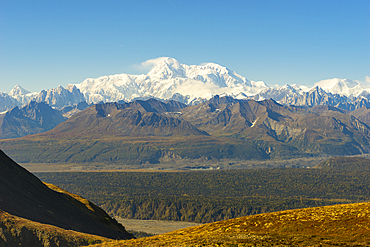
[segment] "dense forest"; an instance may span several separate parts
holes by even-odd
[[[234,170],[199,171],[185,172],[76,172],[54,173],[35,173],[41,180],[57,185],[73,193],[81,195],[99,205],[112,215],[125,218],[167,220],[178,220],[205,223],[253,214],[299,208],[366,201],[370,200],[370,180],[366,179],[370,176],[370,171],[359,170],[353,171],[347,170],[327,169],[279,168],[277,169]]]

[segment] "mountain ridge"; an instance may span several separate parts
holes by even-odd
[[[8,152],[20,162],[97,162],[148,166],[167,161],[187,160],[192,161],[199,159],[205,160],[238,159],[242,160],[255,159],[267,159],[320,156],[324,155],[337,156],[370,153],[370,124],[368,120],[368,110],[351,112],[328,106],[316,106],[309,108],[282,105],[273,100],[238,100],[229,96],[216,96],[206,102],[192,106],[186,106],[172,101],[164,102],[153,99],[145,101],[139,100],[123,104],[109,103],[94,105],[74,115],[48,132],[0,142],[0,147]]]
[[[153,66],[147,74],[133,75],[124,73],[120,74],[104,76],[97,78],[88,78],[79,84],[68,84],[65,89],[61,86],[53,89],[43,90],[38,93],[30,93],[17,84],[9,93],[0,93],[0,100],[2,106],[1,111],[8,110],[15,106],[20,107],[32,100],[39,102],[45,101],[53,107],[60,109],[66,106],[72,106],[84,101],[91,103],[127,101],[132,101],[136,99],[152,97],[164,100],[173,99],[189,105],[199,104],[217,95],[229,95],[241,99],[250,99],[261,100],[271,98],[283,104],[288,104],[309,106],[329,104],[347,110],[355,110],[365,105],[370,106],[370,84],[348,79],[328,79],[317,82],[310,88],[298,85],[287,85],[280,87],[269,87],[262,81],[251,81],[223,66],[213,63],[207,63],[199,65],[190,65],[182,64],[172,57],[163,57],[144,61],[143,66]],[[324,91],[313,93],[309,91],[318,87]],[[316,99],[319,95],[323,99]]]
[[[7,113],[0,114],[0,138],[15,138],[23,136],[32,134],[41,133],[52,129],[59,124],[65,121],[66,119],[60,111],[54,109],[44,102],[39,102],[32,101],[28,104],[21,108],[17,106],[11,110],[6,112]]]
[[[169,110],[179,110],[176,106],[171,105],[171,103],[167,104],[154,100],[145,101],[136,101],[129,103],[122,104],[112,103],[100,104],[94,105],[83,111],[72,116],[69,121],[56,127],[48,134],[61,133],[65,133],[69,135],[72,133],[80,135],[86,134],[112,136],[134,136],[151,135],[160,136],[183,135],[208,135],[208,134],[193,127],[190,123],[158,113],[162,113]]]

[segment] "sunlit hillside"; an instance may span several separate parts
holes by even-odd
[[[180,230],[165,234],[142,239],[122,241],[108,242],[94,246],[370,246],[370,203],[359,203],[357,204],[349,204],[293,210],[262,214],[232,219]]]

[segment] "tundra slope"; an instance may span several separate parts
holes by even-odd
[[[151,237],[134,240],[105,242],[94,246],[98,247],[107,246],[369,246],[370,242],[370,227],[369,223],[370,211],[370,203],[358,203],[356,204],[349,204],[292,210],[261,214],[211,223],[179,230],[172,232]]]

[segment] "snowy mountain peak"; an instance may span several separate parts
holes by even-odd
[[[332,88],[339,85],[342,86],[347,86],[348,88],[352,88],[358,85],[359,85],[359,83],[355,81],[349,79],[345,79],[334,78],[332,79],[321,80],[321,81],[315,83],[314,86],[318,86],[324,89],[324,90],[327,89]]]
[[[344,79],[334,78],[333,79],[329,79],[320,81],[315,83],[314,86],[317,86],[323,89],[324,91],[329,92],[335,94],[339,94],[349,96],[354,95],[356,96],[360,94],[363,90],[361,87],[359,82],[348,79]]]
[[[171,66],[176,66],[181,64],[175,59],[170,57],[158,57],[160,58],[151,59],[146,61],[141,64],[144,66],[150,67],[149,66],[153,67],[166,65]]]
[[[217,94],[235,95],[241,92],[250,95],[257,93],[268,86],[262,81],[252,82],[223,66],[213,63],[207,63],[200,65],[188,65],[179,63],[176,59],[168,57],[161,57],[154,59],[148,60],[142,63],[142,66],[152,69],[145,75],[136,75],[120,74],[102,77],[94,79],[92,78],[87,79],[76,86],[84,95],[88,102],[96,103],[101,101],[106,102],[125,100],[125,101],[140,97],[154,97],[164,99],[168,99],[177,94],[185,96],[190,101],[197,98],[204,98],[208,99]]]
[[[10,96],[15,97],[23,95],[29,94],[30,92],[19,85],[16,85],[9,93]]]
[[[231,71],[225,67],[215,63],[209,62],[211,63],[204,63],[198,66],[198,67],[203,69],[207,69],[211,70],[216,71],[221,74],[228,74],[233,72]]]
[[[67,90],[72,93],[75,92],[79,92],[79,91],[76,86],[72,84],[68,84],[66,88],[66,90]]]
[[[288,89],[292,90],[294,88],[290,85],[288,84],[286,84],[278,88],[283,89]]]
[[[315,92],[319,94],[322,94],[326,92],[319,86],[317,85],[315,86],[309,90],[309,92],[310,94]]]
[[[30,93],[30,92],[19,85],[16,85],[9,93],[8,95],[15,99],[17,102],[17,106],[20,106],[29,102],[29,100],[33,98],[38,93]]]
[[[175,78],[177,77],[184,78],[185,76],[185,69],[182,64],[179,63],[176,59],[168,57],[159,57],[161,58],[153,59],[149,60],[143,63],[143,65],[154,65],[154,66],[147,75],[154,78],[162,80]]]

